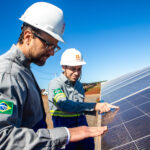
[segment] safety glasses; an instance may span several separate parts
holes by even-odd
[[[37,34],[35,33],[33,33],[34,36],[38,38],[46,45],[45,49],[48,50],[54,50],[54,53],[58,52],[61,48],[57,45],[55,45],[47,41]]]

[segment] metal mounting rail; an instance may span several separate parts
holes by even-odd
[[[95,138],[95,150],[101,150],[101,136],[99,136]],[[97,125],[98,126],[96,127],[101,126],[101,116],[97,110],[96,115]],[[100,99],[101,97],[101,82],[100,84]]]

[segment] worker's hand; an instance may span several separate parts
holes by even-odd
[[[95,105],[95,109],[96,111],[100,111],[100,113],[111,111],[109,110],[112,108],[118,109],[120,107],[113,105],[109,104],[105,102],[106,103],[98,103]]]
[[[70,136],[70,142],[74,142],[82,140],[86,138],[99,136],[100,135],[104,134],[107,130],[107,126],[101,127],[94,127],[80,126],[81,127],[69,128]]]

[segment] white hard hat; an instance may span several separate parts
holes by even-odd
[[[72,48],[65,50],[66,51],[62,54],[61,58],[60,65],[69,66],[79,66],[87,64],[86,63],[83,59],[81,54],[78,50],[74,48]]]
[[[37,2],[30,6],[21,17],[20,20],[30,25],[43,31],[47,33],[57,40],[63,42],[64,42],[63,38],[62,37],[64,30],[65,25],[64,20],[63,11],[59,8],[49,3],[45,2]]]

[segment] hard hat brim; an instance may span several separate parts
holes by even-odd
[[[83,61],[81,62],[74,62],[76,63],[68,62],[60,63],[60,65],[65,66],[81,66],[86,64],[87,63]]]

